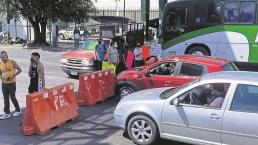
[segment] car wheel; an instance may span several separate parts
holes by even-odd
[[[137,115],[130,119],[128,124],[127,129],[130,139],[135,143],[141,145],[150,145],[155,143],[158,139],[158,129],[156,125],[153,120],[145,116],[141,115]]]
[[[65,38],[63,34],[59,34],[61,35],[59,36],[60,40],[64,40]]]
[[[199,45],[201,46],[195,46],[191,48],[190,49],[187,54],[197,55],[206,56],[210,56],[210,55],[206,47]]]
[[[120,88],[120,94],[119,92],[121,98],[122,97],[123,97],[135,92],[135,91],[132,87],[128,86],[124,86]]]

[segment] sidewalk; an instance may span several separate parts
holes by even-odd
[[[29,46],[26,44],[0,44],[0,48],[3,49],[19,48],[22,49],[40,49],[46,51],[61,52],[68,51],[72,49],[73,49],[74,44],[69,42],[59,42],[58,45],[58,47],[54,47],[50,46],[49,47],[45,46],[47,47],[33,46]]]

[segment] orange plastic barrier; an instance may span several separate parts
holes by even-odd
[[[73,84],[65,84],[51,89],[27,95],[26,98],[26,109],[21,128],[22,133],[25,135],[31,135],[36,134],[41,135],[45,134],[51,130],[51,128],[63,126],[67,121],[76,119],[78,117],[78,113],[77,111],[78,107],[74,93],[74,88]]]
[[[103,71],[99,71],[91,73],[85,74],[81,74],[79,80],[79,88],[77,100],[79,106],[83,105],[90,106],[96,105],[97,102],[106,100],[108,98],[114,96],[115,86],[115,79],[114,75],[113,70],[105,70]]]

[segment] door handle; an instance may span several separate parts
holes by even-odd
[[[218,116],[218,115],[214,113],[209,116],[211,119],[218,119],[222,118]]]

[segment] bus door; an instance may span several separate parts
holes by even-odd
[[[164,40],[167,41],[171,39],[175,38],[187,32],[188,31],[189,11],[187,7],[173,7],[175,6],[168,8],[167,12],[166,13],[168,14],[165,14],[163,20],[164,20],[163,27],[163,32]]]

